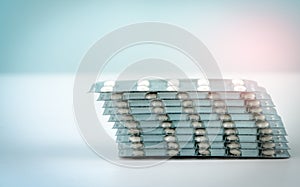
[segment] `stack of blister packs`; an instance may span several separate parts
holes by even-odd
[[[116,81],[99,82],[93,85],[91,91],[100,94],[98,100],[104,102],[104,115],[110,115],[109,121],[114,123],[113,128],[117,129],[116,140],[119,150],[119,156],[132,158],[165,157],[232,158],[288,158],[289,156],[285,129],[281,119],[277,114],[270,96],[264,88],[258,86],[256,82],[247,80],[194,79],[190,80],[160,80]]]

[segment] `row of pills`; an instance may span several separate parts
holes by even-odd
[[[132,148],[132,156],[144,156],[145,154],[144,149],[143,151],[144,145],[141,136],[141,130],[138,125],[138,124],[139,123],[132,118],[130,119],[128,119],[127,125],[126,127],[128,128],[128,132],[130,135],[129,139],[131,143],[130,147]],[[130,109],[128,105],[124,104],[128,102],[122,100],[118,103],[120,104],[117,107],[117,111],[118,113],[126,115],[130,113]],[[114,95],[118,98],[115,99],[119,99],[123,97],[120,95]]]
[[[162,127],[165,134],[164,141],[166,142],[167,148],[166,146],[166,151],[168,156],[175,156],[179,155],[179,151],[180,147],[176,140],[177,141],[175,128],[173,128],[171,123],[169,122],[164,122],[166,123],[161,123],[163,124]],[[158,99],[154,101],[156,102],[151,102],[151,105],[153,113],[159,117],[157,117],[161,122],[165,121],[164,117],[162,117],[165,113],[164,106],[161,100]],[[153,98],[157,98],[156,92],[151,94],[147,95],[146,94],[145,99],[152,100]]]
[[[200,115],[196,113],[196,111],[194,107],[193,100],[190,99],[188,94],[184,93],[178,93],[176,97],[182,101],[181,105],[184,113],[186,113],[189,119],[194,130],[194,140],[196,149],[195,151],[197,155],[202,156],[210,156],[211,152],[210,151],[210,147],[209,138],[206,136],[207,134],[206,130],[201,121]],[[198,83],[199,85],[199,80]]]
[[[224,141],[224,145],[226,149],[226,154],[229,156],[241,156],[241,153],[238,134],[237,128],[235,126],[234,122],[233,122],[230,114],[228,113],[226,104],[224,100],[220,100],[218,95],[216,93],[213,98],[211,95],[211,100],[215,101],[214,102],[215,111],[219,116],[220,119],[223,123],[223,133],[224,131],[223,137]],[[233,80],[233,83],[237,86],[243,86],[244,83],[241,81]],[[217,99],[219,100],[214,100]]]
[[[151,82],[155,82],[157,87],[157,84],[160,84],[160,87],[166,91],[179,91],[181,87],[181,84],[183,84],[182,87],[186,87],[188,85],[193,88],[194,88],[195,91],[212,91],[209,79],[200,79],[196,80],[194,79],[181,81],[177,79],[165,80],[152,80],[142,79],[135,82],[135,89],[131,90],[133,91],[150,91],[151,89]],[[116,85],[121,83],[117,81],[109,80],[111,81],[100,82],[99,84],[101,85],[100,92],[109,92],[118,91],[114,89],[116,89],[119,87]],[[227,90],[230,91],[246,91],[247,89],[246,85],[244,80],[239,79],[235,79],[231,81],[231,90]],[[223,82],[224,86],[220,86],[220,89],[224,89],[228,87],[228,81]],[[123,80],[123,84],[133,85],[134,81],[130,81],[124,82]],[[255,85],[255,83],[251,83],[250,85]]]
[[[248,97],[245,98],[249,113],[252,113],[253,115],[254,120],[256,121],[258,132],[259,133],[257,137],[260,143],[259,147],[261,147],[260,152],[261,156],[275,156],[276,153],[275,148],[275,143],[273,142],[272,129],[269,125],[270,124],[266,121],[266,117],[262,114],[262,110],[260,106],[260,101],[256,100],[256,98],[252,95],[251,97],[248,93]]]

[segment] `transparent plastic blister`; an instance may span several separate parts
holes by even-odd
[[[147,149],[164,149],[177,148],[177,147],[181,149],[195,149],[199,148],[199,145],[195,144],[194,142],[177,142],[177,146],[173,144],[171,146],[169,143],[163,142],[158,142],[160,143],[154,142],[146,142],[141,145],[140,146],[140,148]],[[238,147],[242,149],[260,149],[273,147],[276,149],[285,150],[289,150],[287,143],[270,143],[264,144],[252,142],[249,143],[245,142],[240,142]],[[223,149],[227,147],[223,142],[209,142],[208,145],[200,145],[200,146],[204,147],[205,146],[209,146],[211,150],[212,149]],[[118,146],[119,150],[132,149],[140,145],[136,145],[131,143],[119,143]]]
[[[205,114],[218,113],[216,112],[223,110],[221,111],[225,113],[236,114],[241,114],[248,113],[249,109],[246,107],[232,107],[230,106],[225,108],[221,108],[209,107],[204,106],[202,107],[184,107],[186,108],[180,107],[155,107],[151,108],[147,107],[138,107],[122,108],[105,108],[103,115],[122,114],[192,114],[190,113],[195,114],[199,113],[201,114]],[[262,115],[263,114],[275,114],[277,113],[275,109],[271,107],[260,107]]]
[[[192,118],[196,118],[200,120],[200,119],[204,121],[213,121],[218,120],[220,119],[218,114],[212,113],[214,114],[201,113],[199,114],[162,114],[158,115],[154,114],[151,115],[145,114],[122,115],[116,114],[118,115],[111,115],[109,119],[109,122],[125,121],[127,121],[130,119],[138,121],[169,121],[167,120],[172,121],[189,120]],[[240,121],[244,120],[246,121],[253,120],[253,115],[251,114],[245,113],[247,114],[231,114],[231,119],[235,121]],[[281,120],[281,119],[278,115],[274,114],[270,115],[265,115],[265,117],[267,121],[276,120]]]
[[[128,157],[132,158],[133,157],[137,158],[152,157],[187,157],[210,158],[245,158],[285,158],[289,157],[289,154],[287,150],[271,150],[273,149],[267,150],[242,150],[236,149],[232,150],[224,149],[213,149],[209,151],[195,151],[195,149],[189,149],[173,150],[159,149],[137,150],[131,150],[127,149],[125,150],[120,150],[119,152],[119,156],[122,157]]]
[[[187,95],[186,98],[179,98],[179,96],[182,92],[170,91],[168,92],[164,91],[160,92],[158,92],[140,91],[142,92],[100,92],[99,96],[97,100],[100,101],[113,100],[111,101],[122,100],[131,100],[152,99],[179,99],[183,100],[188,99],[212,99],[216,100],[237,99],[241,99],[241,94],[248,93],[252,93],[254,94],[256,99],[264,100],[269,99],[271,99],[270,95],[264,92],[236,92],[230,91],[226,92],[224,91],[220,92],[202,91],[198,91],[200,92],[193,91],[183,92],[183,93]]]
[[[126,128],[148,128],[155,129],[160,127],[163,128],[167,127],[168,128],[178,128],[182,127],[188,128],[186,127],[195,128],[217,128],[219,129],[223,127],[230,126],[230,128],[240,128],[238,129],[247,128],[252,128],[256,129],[264,124],[265,128],[269,128],[269,127],[273,129],[280,128],[284,128],[283,124],[281,120],[272,121],[270,120],[266,122],[261,121],[247,120],[230,122],[226,123],[220,120],[194,121],[183,120],[179,121],[162,121],[150,120],[148,121],[141,121],[137,122],[133,121],[119,121],[115,122],[113,128],[119,129]]]
[[[166,135],[170,131],[177,135],[178,135],[201,134],[199,133],[210,135],[222,135],[226,133],[233,133],[241,135],[256,135],[263,134],[261,131],[256,128],[244,128],[246,127],[235,129],[237,130],[230,129],[210,128],[202,128],[196,129],[187,127],[173,128],[169,128],[166,130],[163,128],[154,128],[154,129],[150,127],[151,128],[136,128],[132,129],[122,128],[118,128],[117,133],[116,131],[116,136],[133,135],[142,135],[140,134],[147,135]],[[272,132],[268,132],[269,134],[278,135],[287,135],[285,129],[283,128],[267,128]]]
[[[108,122],[115,122],[112,128],[117,129],[116,136],[120,157],[137,158],[160,157],[166,157],[229,158],[289,158],[287,134],[282,121],[269,94],[254,81],[244,80],[193,79],[191,80],[164,80],[110,81],[100,82],[93,85],[91,91],[99,94],[98,101],[103,101],[104,115],[110,115]]]
[[[132,91],[158,91],[156,92],[165,91],[195,91],[193,90],[202,91],[214,91],[212,92],[219,91],[217,92],[224,91],[244,91],[255,92],[253,91],[265,92],[264,88],[258,86],[256,82],[248,80],[228,80],[212,79],[208,80],[202,79],[178,80],[163,80],[152,79],[148,80],[143,80],[135,81],[131,80],[112,82],[114,81],[101,82],[95,83],[92,87],[90,91],[99,93],[102,92],[125,92],[129,90]]]
[[[170,100],[171,99],[161,100],[155,99],[151,100],[147,100],[143,99],[144,100],[127,100],[107,101],[103,104],[103,108],[116,108],[137,107],[188,107],[203,107],[214,106],[218,106],[224,103],[227,106],[232,107],[230,106],[237,107],[242,107],[247,105],[247,101],[246,103],[245,100],[241,99],[234,99],[218,100],[214,101],[209,99],[203,99],[193,100],[189,99],[185,100],[174,99]],[[272,100],[268,99],[264,99],[266,100],[260,100],[260,106],[265,107],[274,107]]]
[[[117,139],[118,144],[120,142],[124,143],[129,142],[159,142],[168,141],[168,139],[174,139],[174,141],[169,141],[172,142],[186,142],[193,141],[197,142],[197,136],[189,135],[168,135],[164,136],[158,135],[141,135],[139,136],[118,136]],[[229,141],[234,138],[235,141],[244,142],[249,142],[247,143],[254,142],[264,142],[266,138],[268,141],[272,141],[277,143],[284,142],[282,143],[287,143],[287,141],[284,135],[266,135],[262,136],[252,135],[239,135],[235,134],[237,135],[230,135],[234,137],[227,136],[231,138],[229,140],[228,138],[221,135],[206,135],[207,142],[211,141],[216,142],[224,142]]]

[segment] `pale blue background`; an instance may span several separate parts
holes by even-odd
[[[69,0],[39,1],[35,0],[21,1],[1,0],[0,5],[0,23],[1,27],[0,34],[0,72],[5,73],[50,73],[75,72],[86,51],[99,39],[113,30],[129,24],[148,21],[164,22],[177,25],[186,29],[200,38],[209,48],[224,71],[259,71],[261,70],[250,65],[255,59],[248,62],[243,58],[235,59],[237,49],[243,48],[243,42],[236,42],[231,47],[231,41],[240,40],[233,31],[245,27],[242,22],[255,22],[240,33],[242,38],[246,38],[253,33],[252,27],[257,27],[255,31],[260,32],[260,28],[264,23],[256,26],[255,23],[263,19],[279,21],[294,33],[286,33],[295,39],[296,46],[288,45],[282,46],[289,51],[296,50],[287,56],[286,61],[281,59],[276,65],[266,59],[264,63],[270,63],[261,71],[276,71],[280,70],[291,71],[300,71],[299,59],[295,54],[300,50],[299,44],[300,8],[300,1],[296,0],[291,1],[273,0],[240,1],[234,0],[228,1],[224,0],[206,1],[125,1],[73,1]],[[226,49],[233,49],[228,53],[221,53]],[[267,57],[276,55],[276,50]],[[254,43],[263,43],[259,39]],[[242,54],[247,57],[247,52]],[[266,32],[272,32],[272,28]],[[270,33],[264,33],[267,37]],[[287,58],[294,55],[292,59]],[[280,41],[275,45],[280,45]]]
[[[274,0],[230,1],[122,1],[118,2],[102,1],[44,1],[32,0],[16,1],[2,0],[0,4],[0,107],[0,187],[29,186],[64,186],[102,186],[189,186],[233,186],[234,182],[245,187],[260,186],[298,186],[300,162],[299,119],[300,89],[298,88],[300,77],[299,51],[300,1],[278,1]],[[143,169],[129,169],[113,165],[103,160],[93,153],[83,141],[77,128],[73,113],[72,100],[74,75],[81,60],[90,47],[99,39],[111,31],[126,25],[145,21],[154,21],[170,23],[184,28],[199,37],[214,55],[226,78],[242,77],[255,80],[265,87],[271,95],[286,126],[289,136],[292,158],[287,160],[172,160],[155,167]]]

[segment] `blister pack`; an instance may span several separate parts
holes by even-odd
[[[107,81],[95,83],[91,88],[90,92],[99,93],[98,101],[103,101],[104,115],[109,115],[109,121],[114,123],[112,128],[117,129],[116,136],[120,157],[137,158],[169,157],[224,158],[289,158],[287,134],[283,123],[275,108],[273,101],[264,88],[259,86],[256,82],[248,80],[195,79],[169,80],[143,80],[136,81]]]

